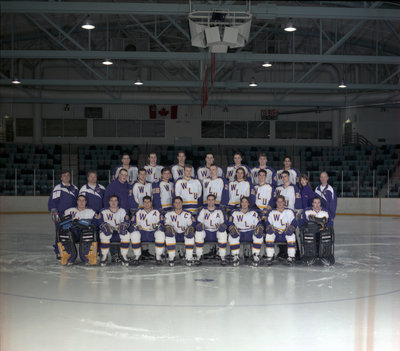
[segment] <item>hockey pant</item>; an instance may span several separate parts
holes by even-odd
[[[189,261],[193,260],[193,252],[195,240],[195,237],[189,238],[184,235],[184,233],[177,233],[170,235],[166,235],[165,238],[166,247],[168,252],[169,260],[174,260],[176,253],[176,242],[184,242],[185,244],[185,254],[186,260],[190,260]]]
[[[240,243],[243,242],[252,242],[252,254],[255,255],[259,256],[262,245],[263,240],[263,236],[261,233],[257,233],[256,230],[251,230],[249,231],[241,231],[239,237],[233,237],[231,233],[229,236],[229,242],[231,254],[234,256],[239,256],[240,254]]]
[[[274,233],[267,233],[265,237],[266,247],[266,251],[267,257],[273,257],[275,252],[275,245],[273,244],[280,242],[287,242],[288,248],[287,247],[287,252],[288,256],[293,258],[295,257],[296,249],[296,236],[295,232],[289,235],[286,235],[282,233],[279,233],[275,231]]]
[[[195,236],[196,254],[199,259],[203,254],[204,242],[218,242],[218,254],[223,260],[226,254],[227,238],[228,235],[226,231],[221,232],[217,231],[213,232],[205,230],[201,231],[196,231]]]
[[[124,235],[120,235],[121,243],[120,245],[121,249],[121,254],[126,260],[128,255],[129,244],[132,243],[132,247],[136,261],[141,255],[142,251],[141,244],[143,242],[155,242],[155,247],[156,259],[161,261],[161,256],[164,251],[165,233],[161,231],[150,231],[138,230]]]
[[[106,235],[103,231],[100,231],[100,235],[101,253],[102,257],[106,257],[108,254],[110,250],[110,243],[113,242],[120,242],[120,237],[118,232],[116,231],[112,231],[114,232],[110,235]],[[116,248],[118,252],[115,253],[119,253],[119,248]],[[116,254],[113,252],[111,252],[111,254]]]

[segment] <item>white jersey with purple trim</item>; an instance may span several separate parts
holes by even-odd
[[[184,173],[184,167],[179,165],[180,164],[176,164],[171,167],[171,171],[174,182],[176,182],[178,179],[183,177]],[[192,172],[191,176],[194,178],[195,177],[195,173],[194,168],[192,168]]]
[[[165,167],[158,165],[155,166],[147,165],[143,167],[146,171],[146,181],[150,182],[151,183],[159,181],[161,178],[161,170]]]
[[[262,186],[258,185],[255,186],[256,195],[256,199],[255,203],[256,205],[259,209],[263,209],[267,208],[274,194],[274,190],[270,184],[263,184]]]
[[[147,231],[152,231],[156,230],[161,220],[161,215],[159,211],[154,209],[153,209],[148,212],[147,212],[143,209],[141,209],[136,212],[135,217],[135,222],[139,229],[141,229]]]
[[[240,203],[240,199],[243,197],[249,197],[251,194],[251,186],[249,181],[244,180],[242,181],[234,181],[229,183],[229,201],[228,205],[232,206],[236,206]]]
[[[222,196],[224,189],[228,187],[228,184],[224,182],[223,178],[219,177],[215,179],[210,178],[203,181],[203,203],[206,204],[207,202],[207,195],[212,194],[216,196],[216,203],[218,206],[221,202]]]
[[[181,178],[176,182],[175,187],[175,196],[180,196],[183,200],[183,205],[197,207],[202,194],[202,186],[199,180],[191,178],[192,179],[188,180]]]
[[[245,213],[239,210],[232,212],[230,222],[234,224],[239,231],[249,231],[255,229],[258,224],[259,224],[259,217],[256,211],[251,210]]]
[[[197,171],[197,178],[203,183],[205,179],[209,179],[210,177],[210,170],[208,167],[204,166],[205,167],[199,167]],[[223,172],[222,168],[218,167],[218,177],[223,177]]]
[[[67,215],[71,215],[73,219],[78,219],[76,220],[85,219],[93,219],[96,213],[91,209],[87,208],[83,210],[78,210],[78,208],[74,207],[75,208],[70,208],[65,211],[64,213],[65,217]]]
[[[148,182],[144,184],[138,181],[133,184],[132,189],[132,191],[131,189],[135,205],[130,208],[143,208],[143,199],[146,195],[152,197],[152,183]]]
[[[273,226],[274,229],[281,233],[283,233],[291,224],[295,218],[295,215],[293,211],[289,209],[285,209],[281,212],[276,209],[270,211],[267,218],[268,223]]]
[[[225,216],[222,210],[218,209],[210,210],[207,208],[203,208],[200,212],[197,217],[197,221],[203,224],[205,229],[205,230],[213,232],[217,231],[219,224],[223,224],[227,221],[226,220]]]
[[[276,176],[274,172],[275,172],[272,168],[267,166],[268,167],[264,168],[256,167],[252,168],[251,173],[252,181],[254,185],[259,184],[258,177],[258,172],[262,169],[266,171],[266,183],[269,184],[276,184]]]
[[[236,171],[238,168],[243,168],[245,171],[245,176],[246,178],[250,176],[251,175],[251,171],[249,167],[245,165],[235,166],[237,165],[231,165],[227,167],[226,176],[226,177],[230,183],[231,182],[235,181],[235,177]]]
[[[291,168],[288,170],[289,174],[290,183],[297,185],[299,182],[300,173],[297,169]],[[285,170],[283,169],[279,170],[278,170],[276,175],[277,179],[277,184],[278,186],[283,185],[282,176],[282,172]]]
[[[284,196],[285,200],[285,207],[293,210],[297,209],[295,205],[296,205],[296,199],[301,199],[301,197],[300,193],[296,192],[296,187],[292,184],[291,184],[285,188],[284,186],[278,186],[276,189],[276,196],[280,195]]]
[[[307,220],[310,220],[309,217],[311,215],[317,218],[326,218],[328,221],[329,219],[329,213],[326,211],[322,209],[320,211],[316,211],[312,209],[309,209],[304,211],[304,215]]]
[[[165,225],[173,226],[175,233],[181,234],[184,233],[187,227],[191,226],[193,222],[193,218],[191,213],[187,211],[183,211],[179,214],[178,214],[174,211],[170,211],[165,214],[165,219],[164,221]]]
[[[109,208],[107,209],[103,209],[100,213],[101,218],[100,220],[109,224],[113,227],[115,227],[129,219],[128,218],[128,217],[125,210],[121,208],[119,208],[116,212],[112,212]]]

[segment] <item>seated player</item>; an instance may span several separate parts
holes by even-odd
[[[128,233],[128,229],[130,224],[128,213],[123,208],[119,208],[119,201],[118,196],[112,195],[109,199],[109,207],[100,211],[100,217],[98,222],[100,231],[101,251],[101,255],[100,266],[106,266],[108,261],[108,254],[110,250],[110,242],[116,242],[120,243],[120,235],[124,236]],[[123,265],[127,265],[130,263],[123,257],[121,257],[121,261]],[[118,261],[120,258],[114,257],[113,261]]]
[[[199,179],[203,184],[204,180],[210,178],[210,168],[214,163],[214,157],[212,153],[207,153],[205,157],[205,166],[201,167],[198,168],[197,173],[197,179]],[[217,168],[217,176],[219,177],[223,177],[223,172],[222,168],[218,167]]]
[[[175,182],[180,178],[184,176],[184,168],[186,160],[186,155],[184,151],[180,150],[179,152],[178,150],[177,157],[178,163],[172,166],[171,169],[173,180]],[[195,177],[194,167],[193,169],[192,167],[191,177]]]
[[[153,202],[154,208],[164,214],[168,211],[172,211],[172,200],[174,196],[174,184],[171,179],[171,173],[169,167],[164,167],[161,172],[161,178],[159,182],[152,183],[152,190]]]
[[[266,172],[266,183],[272,185],[270,186],[276,187],[276,180],[277,182],[276,171],[271,167],[267,166],[267,158],[266,154],[262,153],[260,153],[258,161],[259,161],[259,165],[258,167],[254,167],[251,171],[252,181],[254,185],[255,185],[259,184],[258,175],[260,170],[265,170]]]
[[[133,184],[133,182],[137,180],[138,173],[138,169],[136,166],[132,166],[130,163],[131,161],[129,153],[123,153],[121,161],[121,165],[115,168],[112,173],[113,177],[112,176],[113,180],[119,179],[118,178],[121,169],[125,169],[128,173],[128,177],[127,180],[129,184]]]
[[[138,180],[131,186],[129,194],[129,202],[130,212],[132,216],[136,210],[143,208],[143,197],[152,195],[152,183],[146,181],[146,170],[142,167],[138,172]]]
[[[313,265],[316,261],[317,256],[323,265],[328,266],[335,264],[334,251],[334,238],[333,223],[327,210],[321,207],[321,199],[315,196],[312,202],[312,207],[306,208],[302,214],[301,221],[301,233],[303,249],[303,260],[306,265]]]
[[[215,197],[216,205],[222,207],[220,208],[225,209],[228,203],[229,199],[229,185],[226,179],[218,175],[218,170],[220,169],[217,165],[213,164],[210,167],[210,177],[203,180],[203,204],[206,205],[207,203],[208,195],[213,194]]]
[[[194,224],[194,219],[191,213],[182,209],[183,203],[182,197],[176,196],[173,203],[174,210],[166,213],[164,218],[165,232],[165,242],[168,253],[170,266],[174,266],[176,250],[176,242],[185,242],[185,257],[187,266],[191,266],[193,262],[193,252],[195,239],[194,238],[195,231]]]
[[[213,194],[209,194],[207,198],[207,207],[202,209],[197,216],[197,220],[195,237],[196,249],[196,259],[195,264],[200,266],[203,253],[204,242],[214,242],[218,241],[218,253],[221,259],[221,265],[226,265],[225,254],[226,256],[227,234],[227,229],[225,213],[220,209],[216,209],[216,196]]]
[[[254,266],[258,266],[260,259],[260,251],[263,240],[263,227],[257,212],[250,209],[251,203],[249,197],[242,197],[240,201],[240,209],[233,211],[231,214],[228,225],[229,231],[229,241],[231,253],[233,257],[233,266],[239,266],[240,244],[242,242],[252,242],[252,263]]]
[[[311,188],[308,176],[305,174],[301,174],[300,179],[300,189],[302,201],[302,208],[305,209],[312,206],[312,202],[314,197],[318,195]]]
[[[300,190],[296,185],[291,183],[290,179],[290,175],[288,171],[283,171],[281,175],[281,180],[282,178],[283,184],[277,187],[275,193],[275,197],[282,195],[285,199],[285,207],[294,210],[298,210],[302,209],[302,204]]]
[[[138,265],[142,253],[141,244],[143,242],[155,242],[156,263],[161,266],[161,255],[163,254],[164,250],[165,235],[163,231],[163,226],[161,223],[162,218],[160,212],[152,207],[152,203],[150,195],[143,198],[143,209],[139,209],[132,217],[130,226],[127,233],[123,235],[120,233],[121,243],[121,255],[123,259],[122,262],[128,262],[128,257],[127,257],[130,241],[132,245],[134,256],[133,264]]]
[[[285,198],[280,194],[276,199],[276,209],[269,212],[266,220],[265,239],[266,245],[267,265],[272,265],[274,257],[275,249],[274,244],[278,242],[287,242],[287,252],[288,256],[287,261],[287,265],[291,265],[295,262],[296,246],[296,237],[295,233],[296,227],[296,218],[293,210],[285,208]]]
[[[282,176],[282,172],[285,171],[289,172],[290,182],[291,183],[298,186],[299,179],[300,175],[300,173],[297,169],[291,168],[292,164],[292,161],[290,156],[285,156],[283,164],[284,164],[284,168],[280,170],[277,171],[277,186],[281,186],[283,183]]]
[[[321,202],[322,206],[328,210],[331,220],[333,221],[336,215],[337,201],[337,196],[335,191],[332,186],[327,183],[329,178],[327,172],[323,171],[325,172],[321,172],[320,177],[321,184],[315,189],[315,193],[321,198]]]
[[[194,179],[192,176],[193,167],[188,164],[184,166],[184,173],[183,177],[177,180],[175,184],[175,196],[180,196],[183,200],[183,209],[190,212],[195,216],[197,213],[198,209],[202,204],[202,187],[201,183],[198,179]]]
[[[85,196],[87,200],[87,207],[93,210],[97,213],[103,208],[103,199],[105,192],[105,187],[98,183],[97,178],[97,171],[89,170],[87,174],[87,184],[81,187],[79,194]]]
[[[148,155],[148,165],[144,166],[144,168],[146,171],[147,175],[146,180],[151,183],[158,182],[161,178],[161,172],[164,167],[160,165],[157,165],[157,154],[154,152],[150,152]]]
[[[229,210],[232,210],[238,208],[240,203],[240,199],[243,197],[249,197],[250,201],[250,208],[254,203],[255,191],[252,184],[250,180],[246,180],[246,176],[245,169],[240,166],[236,171],[235,180],[229,183],[229,199],[228,206]]]
[[[250,178],[251,176],[251,172],[250,168],[246,165],[242,165],[242,154],[239,152],[235,152],[234,154],[233,161],[234,159],[234,164],[227,167],[226,175],[225,175],[229,182],[233,182],[235,179],[236,172],[239,168],[243,168],[243,169],[245,173],[245,178]]]
[[[255,208],[260,214],[263,219],[266,216],[268,211],[274,207],[274,188],[270,184],[266,183],[267,175],[266,170],[262,169],[258,171],[258,177],[257,177],[259,184],[255,186]]]
[[[77,257],[77,251],[75,243],[79,242],[79,255],[83,263],[90,265],[96,265],[97,261],[97,249],[95,217],[95,213],[93,210],[86,207],[87,203],[87,198],[83,195],[79,195],[77,201],[77,207],[70,208],[64,211],[64,216],[61,220],[59,228],[57,232],[57,243],[61,258],[61,265],[72,265],[75,261]]]

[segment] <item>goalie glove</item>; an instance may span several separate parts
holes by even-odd
[[[320,228],[320,230],[326,229],[325,228],[325,226],[328,220],[326,217],[320,218],[318,218],[314,216],[309,216],[310,218],[312,217],[312,221],[318,224]]]
[[[189,239],[190,239],[194,237],[195,229],[193,226],[190,226],[186,228],[185,233],[185,237]]]
[[[240,232],[239,231],[235,225],[231,225],[228,229],[229,229],[229,232],[232,238],[238,238],[240,236]]]

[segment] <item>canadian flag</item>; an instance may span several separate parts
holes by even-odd
[[[172,119],[177,119],[178,105],[149,105],[149,115],[150,119],[162,118],[163,119],[169,118]]]

